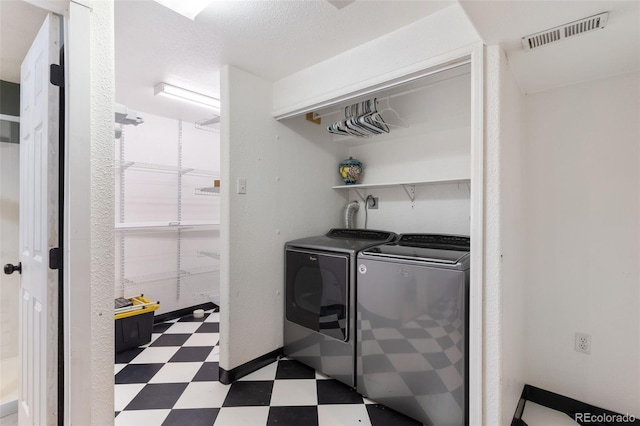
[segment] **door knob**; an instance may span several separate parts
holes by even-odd
[[[21,262],[19,262],[18,265],[6,264],[4,266],[4,273],[8,275],[12,274],[12,273],[17,271],[20,274],[22,269]]]

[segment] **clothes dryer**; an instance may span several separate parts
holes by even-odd
[[[391,232],[361,229],[332,229],[325,235],[300,239],[285,243],[285,295],[284,354],[350,386],[355,387],[355,291],[356,257],[358,252],[366,248],[392,241],[397,235]]]

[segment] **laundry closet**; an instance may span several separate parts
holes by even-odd
[[[395,84],[322,107],[304,115],[306,121],[326,128],[325,143],[347,146],[349,159],[340,163],[340,178],[345,182],[331,188],[350,200],[345,210],[342,227],[359,228],[346,230],[334,229],[323,236],[304,235],[285,244],[285,284],[284,354],[352,387],[362,394],[426,424],[464,424],[468,422],[469,309],[471,154],[471,69],[466,59],[427,70]],[[399,240],[390,248],[388,240]],[[354,207],[359,217],[351,218]]]
[[[393,76],[376,75],[361,84],[342,85],[340,81],[324,78],[310,89],[303,85],[304,79],[315,72],[294,76],[287,82],[272,83],[233,67],[223,68],[221,98],[235,114],[223,118],[222,149],[221,180],[229,182],[229,193],[223,196],[222,224],[229,232],[221,237],[222,252],[228,251],[228,263],[222,263],[221,292],[231,309],[221,311],[221,376],[233,380],[246,362],[276,356],[282,345],[284,245],[287,241],[324,234],[331,228],[343,228],[344,206],[355,200],[360,204],[355,220],[355,227],[372,229],[403,233],[435,233],[471,236],[470,334],[470,418],[479,405],[477,387],[481,370],[474,366],[479,361],[481,272],[482,172],[482,56],[471,46],[414,65],[412,70]],[[326,127],[346,119],[352,106],[375,101],[378,111],[389,128],[389,132],[363,137],[330,133]],[[363,163],[363,173],[355,185],[345,185],[338,171],[338,163],[351,157]],[[260,319],[264,332],[260,342],[235,343],[239,336],[250,335],[246,315]],[[365,208],[365,199],[377,197],[377,209]],[[246,194],[237,194],[237,181],[246,182]],[[241,117],[251,117],[252,126],[243,125]],[[234,342],[225,342],[224,335],[234,336]],[[249,214],[259,208],[260,217]],[[252,268],[243,267],[248,261]]]

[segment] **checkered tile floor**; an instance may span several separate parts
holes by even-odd
[[[322,426],[359,425],[387,426],[420,425],[416,421],[365,398],[341,383],[320,374],[298,362],[284,358],[249,375],[230,385],[223,385],[218,381],[219,339],[219,312],[207,311],[204,318],[195,319],[191,316],[155,325],[151,344],[116,354],[115,377],[115,425],[177,425],[181,426],[218,425],[293,425],[297,426],[318,425]]]

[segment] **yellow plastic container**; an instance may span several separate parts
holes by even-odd
[[[131,310],[118,313],[115,314],[115,320],[126,318],[133,316],[142,314],[157,310],[160,307],[159,302],[155,302],[141,295],[133,298],[128,299],[134,304]]]
[[[119,352],[149,343],[151,339],[154,317],[154,313],[160,306],[158,302],[154,302],[142,295],[129,299],[133,304],[133,306],[118,309],[114,316],[115,320],[115,351]]]

